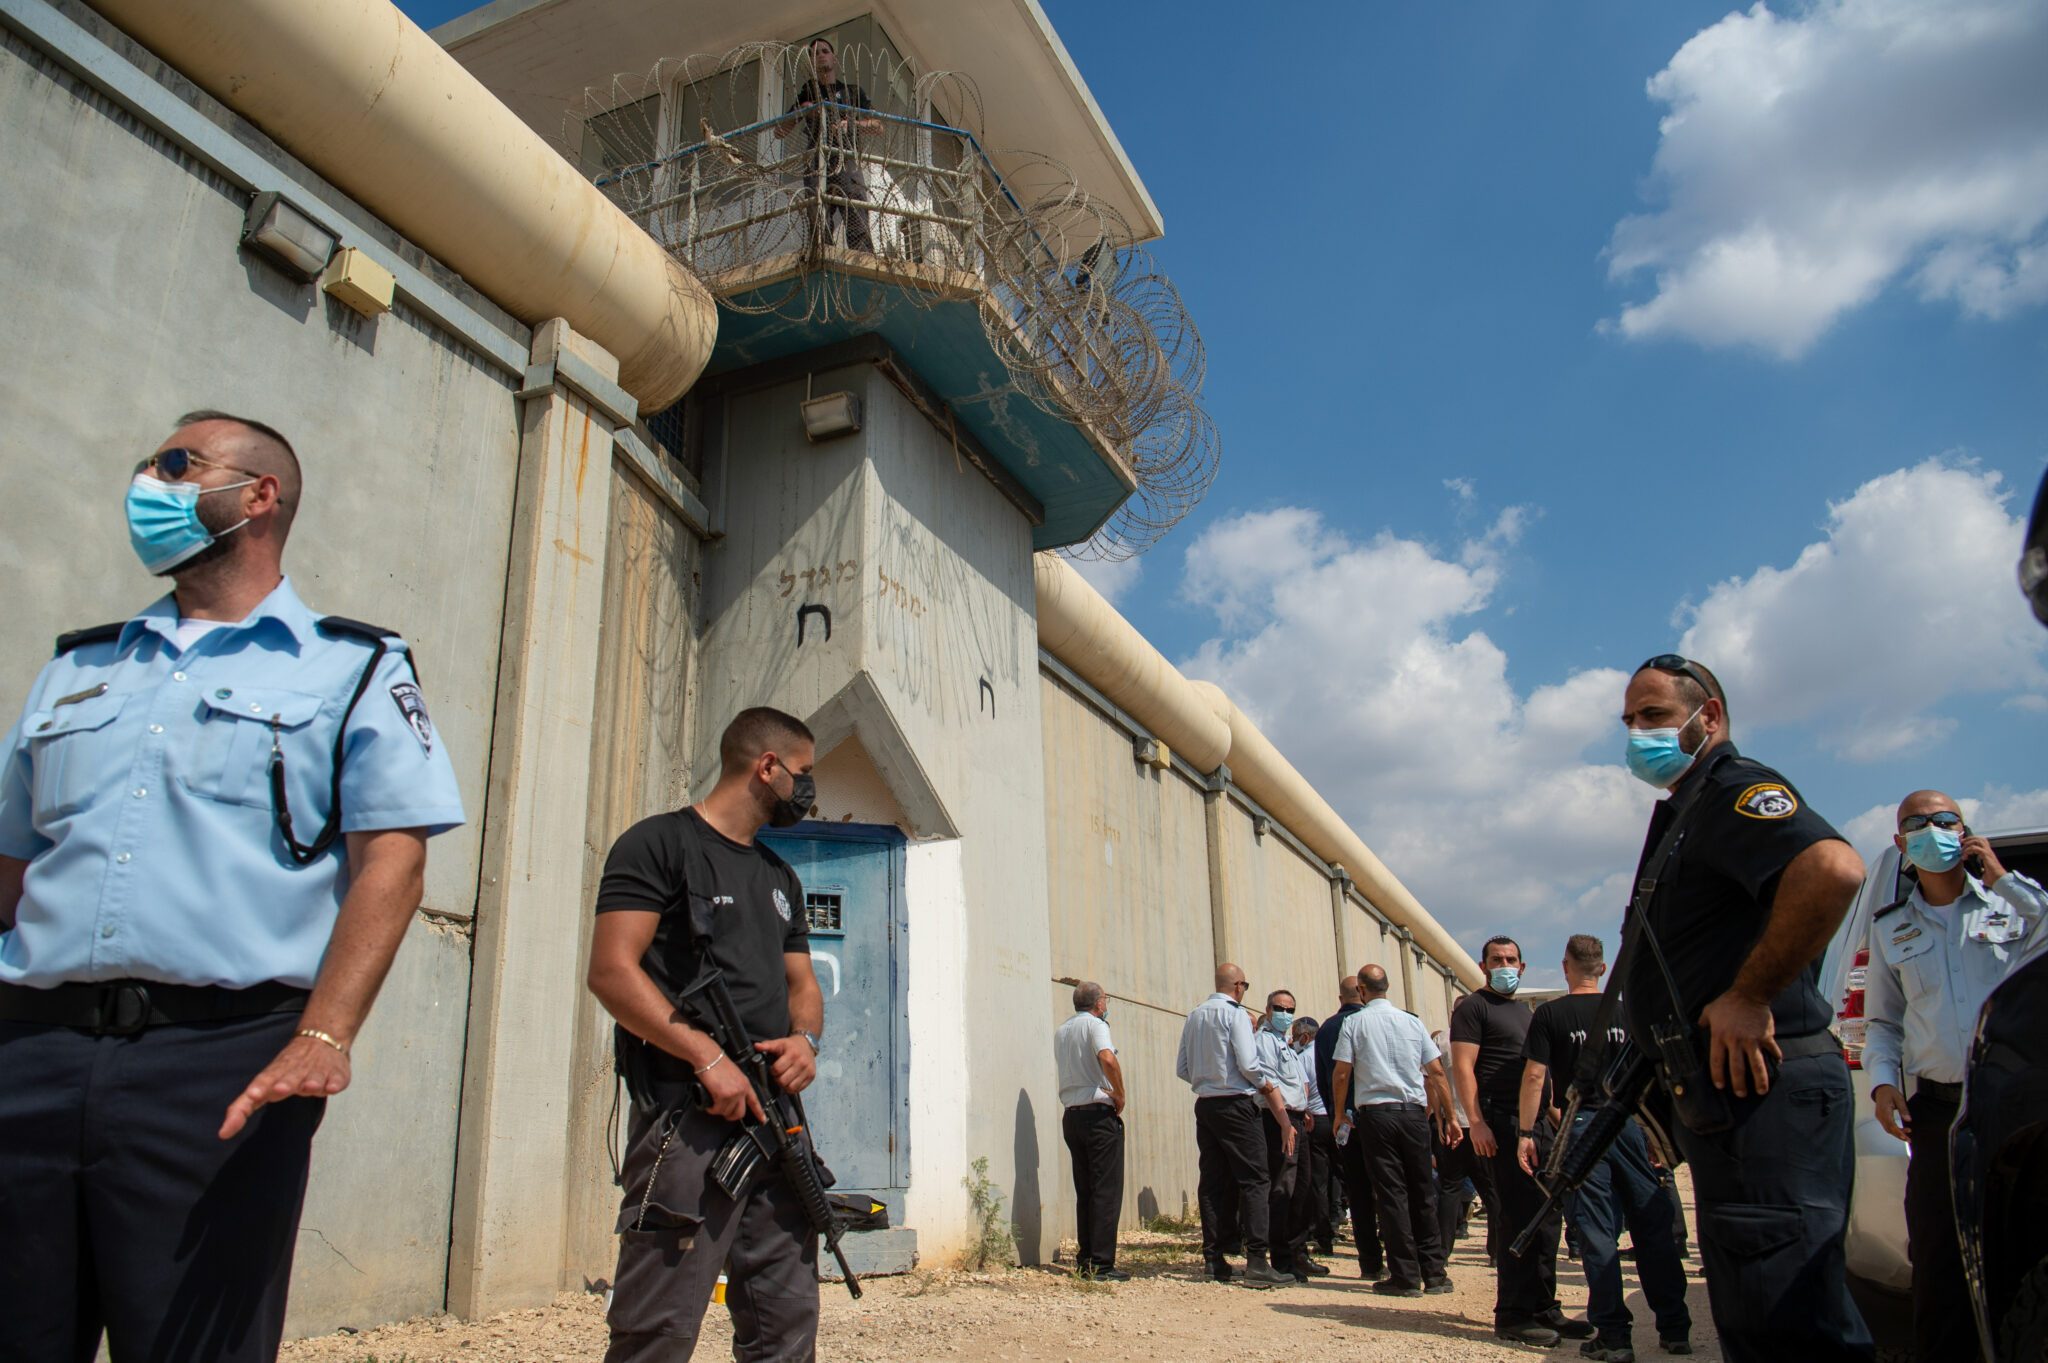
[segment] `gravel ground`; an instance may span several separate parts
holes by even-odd
[[[837,1284],[825,1283],[818,1356],[835,1362],[892,1363],[954,1358],[1060,1363],[1102,1358],[1124,1363],[1273,1363],[1341,1352],[1346,1359],[1412,1362],[1546,1355],[1557,1360],[1579,1356],[1571,1341],[1547,1351],[1508,1345],[1491,1336],[1493,1276],[1485,1263],[1482,1237],[1459,1241],[1449,1266],[1455,1293],[1411,1300],[1375,1298],[1342,1253],[1329,1262],[1335,1273],[1302,1286],[1261,1292],[1202,1280],[1197,1236],[1132,1232],[1121,1242],[1120,1265],[1135,1275],[1129,1284],[1084,1284],[1060,1266],[973,1274],[937,1268],[866,1282],[866,1297],[854,1303]],[[480,1360],[597,1363],[606,1343],[602,1295],[566,1294],[548,1308],[507,1313],[467,1325],[444,1316],[288,1344],[281,1356],[292,1363],[476,1363]],[[1696,1258],[1689,1261],[1696,1358],[1719,1360]],[[730,1357],[730,1327],[722,1307],[712,1307],[698,1357],[708,1360]],[[1630,1273],[1630,1301],[1641,1359],[1662,1359],[1645,1305]],[[1586,1291],[1576,1263],[1559,1259],[1559,1293],[1570,1313],[1582,1313]]]

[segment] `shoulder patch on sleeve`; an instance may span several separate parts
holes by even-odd
[[[1756,819],[1771,820],[1787,818],[1798,810],[1799,802],[1787,786],[1776,782],[1764,782],[1749,786],[1736,798],[1735,809],[1739,814]]]
[[[425,753],[432,754],[433,730],[420,687],[413,682],[407,681],[392,685],[389,689],[394,702]]]

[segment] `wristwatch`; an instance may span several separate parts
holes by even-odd
[[[799,1029],[793,1034],[803,1038],[809,1045],[815,1055],[821,1053],[822,1048],[820,1040],[816,1035],[808,1031]]]
[[[1519,1128],[1518,1135],[1520,1138],[1531,1139],[1537,1138],[1538,1134],[1538,1130],[1531,1128]]]

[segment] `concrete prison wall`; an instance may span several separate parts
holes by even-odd
[[[1417,939],[1447,940],[1426,913],[1404,925],[1376,906],[1340,866],[1325,860],[1238,784],[1225,758],[1250,727],[1220,691],[1184,679],[1062,561],[1042,553],[1037,560],[1054,1016],[1069,1015],[1074,982],[1096,979],[1111,996],[1110,1017],[1128,1083],[1124,1225],[1193,1212],[1197,1164],[1189,1093],[1175,1075],[1178,1038],[1187,1011],[1211,992],[1216,962],[1232,959],[1246,970],[1255,1004],[1280,987],[1295,992],[1300,1010],[1322,1019],[1335,1009],[1338,978],[1371,961],[1388,969],[1392,1000],[1438,1029],[1475,966],[1463,952],[1440,962]],[[1058,1190],[1050,1197],[1062,1235],[1072,1235],[1071,1164],[1061,1146]],[[1291,770],[1267,744],[1259,756],[1274,783]],[[1193,762],[1162,739],[1171,731],[1197,754]],[[1298,809],[1320,802],[1311,792],[1292,796]],[[1412,916],[1421,908],[1401,889]],[[1392,877],[1373,861],[1382,885]]]

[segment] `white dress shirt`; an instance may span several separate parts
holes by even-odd
[[[1352,1070],[1348,1104],[1354,1108],[1386,1103],[1427,1104],[1422,1067],[1442,1054],[1420,1020],[1382,997],[1368,1001],[1360,1011],[1347,1017],[1333,1052],[1333,1063],[1350,1063]]]
[[[1304,1077],[1306,1068],[1285,1037],[1266,1026],[1256,1032],[1254,1042],[1261,1065],[1274,1079],[1280,1090],[1282,1105],[1291,1112],[1306,1112],[1308,1099]]]
[[[1197,1097],[1253,1095],[1275,1081],[1259,1060],[1253,1041],[1250,1015],[1230,995],[1215,992],[1188,1014],[1180,1040],[1176,1070],[1178,1077],[1190,1085]]]
[[[1871,922],[1865,989],[1866,1040],[1861,1059],[1874,1087],[1889,1084],[1910,1098],[1907,1076],[1957,1084],[1965,1078],[1971,1042],[1983,1002],[2017,962],[2042,944],[2048,919],[2048,892],[2025,875],[2009,871],[1989,890],[1967,875],[1964,892],[1949,906],[1931,907],[1918,886],[1903,906],[1882,913]]]
[[[1113,1092],[1108,1083],[1100,1058],[1102,1051],[1115,1051],[1110,1030],[1105,1020],[1086,1010],[1076,1012],[1056,1030],[1054,1044],[1060,1099],[1066,1107],[1113,1101]]]
[[[1328,1109],[1316,1077],[1312,1043],[1310,1047],[1297,1053],[1301,1066],[1307,1097],[1306,1113],[1311,1116],[1328,1115]]]

